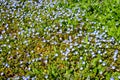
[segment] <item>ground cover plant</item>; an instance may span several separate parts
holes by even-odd
[[[118,0],[62,0],[21,0],[1,0],[0,3],[0,79],[15,80],[100,80],[120,80],[120,18],[120,1]]]

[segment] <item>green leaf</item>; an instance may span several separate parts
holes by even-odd
[[[40,73],[38,69],[34,68],[32,68],[33,73],[35,74],[39,74]]]
[[[88,33],[85,37],[85,42],[88,43]]]

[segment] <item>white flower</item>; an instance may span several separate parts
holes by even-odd
[[[44,60],[44,62],[46,65],[48,61],[46,60]]]
[[[30,66],[28,69],[29,70],[31,70]]]
[[[24,63],[22,62],[24,61],[20,61],[20,64]]]
[[[112,65],[112,69],[115,69],[117,67],[113,66]]]
[[[72,48],[72,52],[73,51],[76,49]]]
[[[78,45],[78,48],[81,48],[82,46],[82,44]]]
[[[4,74],[2,71],[1,76]]]
[[[102,61],[100,58],[99,62],[101,63]]]
[[[73,37],[69,36],[69,42],[72,42],[72,38]]]
[[[11,45],[8,45],[8,48],[11,48]]]
[[[114,57],[114,61],[118,60],[116,59],[118,58]]]
[[[74,46],[70,45],[70,49],[74,48],[72,47]]]
[[[80,57],[81,61],[83,58],[84,57]]]
[[[75,51],[74,54],[78,54],[78,51]]]
[[[99,55],[101,52],[99,49],[98,51]]]
[[[109,48],[108,44],[107,46],[106,44],[106,48]]]
[[[5,33],[5,29],[4,31],[3,29],[2,34]]]
[[[85,61],[83,61],[82,64],[85,64]]]
[[[103,73],[101,70],[100,72],[101,76]]]
[[[103,62],[102,65],[105,66],[106,64],[107,63]]]
[[[114,54],[117,55],[118,54],[118,50],[115,50]]]
[[[80,33],[76,35],[78,36],[78,37],[83,35]]]
[[[0,49],[0,52],[2,52],[2,49]]]
[[[45,76],[46,80],[48,77],[47,73]]]
[[[79,44],[76,42],[75,41],[74,46],[77,46]]]
[[[120,76],[118,76],[118,79],[120,79]]]
[[[65,60],[68,60],[68,57],[65,57]]]
[[[56,53],[55,56],[56,58],[58,55],[58,53]]]
[[[5,66],[8,67],[10,66],[6,63]]]
[[[97,55],[93,54],[92,57],[95,57]]]
[[[80,70],[83,70],[83,67],[81,67]]]
[[[28,79],[24,76],[22,76],[22,78],[23,80],[27,80]]]

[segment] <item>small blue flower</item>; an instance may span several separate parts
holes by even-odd
[[[112,78],[111,76],[110,80],[114,80],[113,76]]]

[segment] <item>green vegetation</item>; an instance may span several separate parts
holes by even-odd
[[[28,80],[32,79],[33,80],[87,80],[97,80],[101,79],[110,80],[119,80],[120,78],[120,32],[120,1],[118,0],[64,0],[62,1],[58,0],[52,1],[54,0],[46,0],[42,1],[32,0],[27,0],[29,1],[23,0],[18,1],[12,0],[2,0],[0,3],[0,79],[5,79]]]

